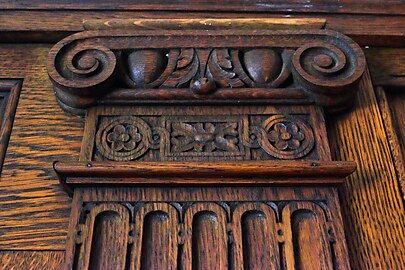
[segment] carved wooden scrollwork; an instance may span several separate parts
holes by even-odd
[[[364,56],[358,45],[348,38],[340,34],[329,30],[310,31],[273,31],[259,30],[248,33],[242,30],[228,31],[213,31],[209,33],[189,31],[124,32],[118,31],[90,31],[73,35],[61,41],[51,50],[48,63],[49,74],[54,86],[57,98],[63,108],[71,112],[80,113],[89,107],[99,103],[116,103],[161,102],[167,100],[189,102],[257,102],[294,104],[316,103],[333,111],[344,107],[354,95],[357,82],[364,71],[365,63]]]
[[[349,269],[338,198],[337,187],[355,169],[354,163],[332,162],[326,131],[323,107],[329,111],[341,110],[351,103],[365,68],[365,59],[360,47],[347,37],[330,30],[222,30],[198,31],[152,30],[148,31],[114,30],[86,31],[66,38],[54,46],[49,54],[48,69],[58,102],[68,112],[87,115],[79,163],[55,163],[54,167],[65,189],[74,196],[67,252],[68,266],[75,269],[99,268],[146,269],[261,269],[266,268]]]

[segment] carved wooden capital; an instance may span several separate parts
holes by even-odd
[[[356,91],[359,80],[365,69],[365,58],[359,46],[346,36],[330,30],[233,30],[199,31],[191,30],[139,31],[114,29],[114,30],[87,31],[69,36],[54,46],[49,54],[48,65],[49,75],[53,83],[57,100],[66,111],[77,114],[83,114],[86,109],[97,104],[112,104],[163,103],[167,102],[216,104],[221,103],[233,104],[246,103],[283,104],[317,104],[325,107],[330,111],[336,111],[348,106]]]
[[[83,114],[88,110],[79,162],[54,162],[54,168],[64,187],[73,197],[72,212],[66,256],[68,269],[129,268],[161,269],[165,267],[195,269],[262,269],[266,268],[287,269],[349,269],[349,265],[338,199],[337,188],[355,168],[355,163],[332,161],[326,131],[323,106],[330,111],[342,110],[351,103],[365,68],[365,59],[360,47],[350,39],[336,32],[323,30],[264,30],[260,29],[220,30],[141,30],[113,28],[109,30],[87,31],[73,35],[59,42],[50,52],[48,66],[57,99],[65,110],[77,114]]]

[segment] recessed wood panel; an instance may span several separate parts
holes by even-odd
[[[76,117],[66,115],[59,107],[53,95],[49,80],[46,74],[46,60],[50,45],[8,44],[0,44],[0,75],[1,79],[14,78],[22,78],[23,82],[2,170],[0,182],[0,250],[64,250],[69,220],[71,200],[60,186],[57,178],[52,169],[52,163],[57,159],[78,160],[84,123]]]
[[[9,141],[10,135],[12,130],[14,118],[17,106],[21,88],[22,84],[22,80],[0,80],[0,174],[3,165]]]

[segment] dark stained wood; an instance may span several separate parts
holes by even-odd
[[[401,269],[405,263],[405,251],[402,247],[405,240],[405,210],[394,162],[391,155],[387,135],[368,72],[362,82],[356,99],[356,103],[352,111],[329,119],[328,133],[330,137],[332,155],[335,160],[352,160],[356,162],[358,168],[345,185],[341,193],[342,211],[345,223],[346,238],[348,242],[350,262],[353,269]]]
[[[86,30],[111,30],[115,29],[138,30],[194,30],[235,30],[248,29],[255,30],[259,29],[276,30],[289,30],[320,29],[324,28],[327,19],[313,18],[299,18],[295,19],[287,18],[234,18],[230,19],[206,18],[200,18],[194,19],[190,18],[184,19],[142,19],[125,19],[95,20],[87,20],[83,22],[83,28]]]
[[[88,1],[68,0],[26,1],[19,1],[5,0],[0,4],[0,8],[5,9],[37,10],[44,9],[77,10],[139,10],[160,11],[164,10],[191,11],[219,11],[244,12],[248,11],[263,12],[299,12],[340,13],[380,14],[405,14],[405,5],[401,1],[391,0],[385,1],[343,0],[338,2],[331,0],[307,2],[302,0],[293,0],[286,2],[282,0],[270,1],[252,1],[248,2],[241,0],[236,0],[231,3],[228,1],[215,1],[193,0],[186,3],[180,0],[170,1],[146,0],[142,0],[132,3],[122,0],[98,2],[94,0]]]
[[[109,246],[101,246],[98,251],[95,246],[89,246],[94,239],[106,237],[99,233],[105,230],[113,236],[122,231],[127,231],[126,251],[115,255],[111,253],[105,255],[105,267],[112,265],[112,260],[124,261],[127,253],[126,267],[132,266],[136,269],[157,264],[167,269],[233,269],[246,269],[249,265],[254,266],[266,265],[266,269],[285,269],[285,264],[289,267],[321,267],[318,269],[349,269],[348,261],[336,189],[328,187],[297,188],[285,187],[215,187],[209,188],[193,187],[161,188],[163,187],[110,188],[79,188],[75,190],[72,218],[66,256],[70,268],[82,269],[92,261],[94,252],[104,252]],[[268,241],[258,238],[262,235],[269,237]],[[116,239],[116,245],[122,245],[121,240]],[[94,217],[97,213],[100,218],[97,222]],[[318,258],[312,261],[307,258]]]
[[[282,106],[182,106],[180,111],[176,106],[101,106],[90,109],[87,117],[80,159],[84,161],[178,161],[260,160],[283,159],[330,160],[330,151],[327,143],[322,110],[318,107],[312,106],[287,106]],[[267,134],[272,134],[271,139]],[[282,128],[277,130],[277,126]]]
[[[95,162],[67,163],[55,162],[54,168],[60,178],[61,183],[72,196],[73,189],[82,186],[101,186],[110,185],[114,186],[131,185],[143,185],[164,187],[181,185],[186,186],[239,186],[243,185],[254,186],[260,185],[275,186],[279,185],[298,186],[337,185],[344,183],[344,178],[355,170],[356,164],[351,162],[313,161],[309,162],[295,161],[261,161],[209,162],[186,162],[148,162],[132,163]]]
[[[325,30],[235,30],[217,30],[207,31],[189,30],[185,31],[171,30],[162,31],[152,30],[116,30],[86,31],[66,38],[53,47],[48,57],[48,71],[53,84],[58,101],[66,111],[76,114],[84,114],[86,109],[97,104],[101,100],[103,104],[114,103],[130,103],[131,99],[138,102],[137,93],[145,94],[140,102],[149,101],[158,102],[162,100],[181,101],[187,104],[198,101],[207,105],[225,99],[228,103],[239,104],[258,101],[272,103],[272,96],[278,102],[285,104],[306,104],[314,102],[318,105],[326,107],[330,111],[339,111],[350,105],[359,80],[364,71],[365,62],[363,53],[359,46],[347,37],[333,31]],[[306,98],[289,97],[289,89],[301,89]],[[265,95],[281,88],[287,95]],[[196,88],[196,80],[200,85],[203,80],[212,86]],[[191,88],[189,92],[173,91],[184,88]],[[119,89],[118,100],[113,94]],[[245,95],[245,88],[251,89]],[[217,96],[216,89],[221,90]],[[162,91],[154,91],[155,87]]]
[[[322,14],[310,13],[279,14],[273,13],[229,13],[211,11],[209,14],[201,12],[189,12],[185,13],[177,12],[117,11],[105,11],[101,10],[97,11],[92,10],[86,11],[71,10],[71,11],[56,10],[48,11],[39,11],[35,10],[25,11],[2,10],[0,13],[0,35],[2,42],[50,42],[54,43],[75,32],[83,31],[83,21],[98,19],[105,21],[116,19],[134,19],[147,18],[151,19],[174,18],[184,19],[195,18],[279,18],[309,18],[326,19],[326,24],[325,28],[338,31],[349,36],[362,46],[386,46],[400,47],[405,45],[405,16],[377,15],[373,16],[357,14],[339,14],[341,15],[326,13]]]
[[[82,134],[82,120],[64,114],[55,102],[44,64],[50,45],[1,44],[0,49],[0,79],[25,79],[0,184],[0,250],[21,250],[0,252],[1,269],[56,269],[63,258],[63,252],[37,251],[33,250],[64,250],[71,201],[58,184],[51,165],[54,160],[78,161]],[[401,54],[376,48],[370,61],[377,60],[371,70],[375,85],[391,86],[385,89],[376,88],[378,104],[367,77],[356,100],[357,105],[351,112],[327,119],[334,160],[355,160],[359,166],[356,174],[351,177],[340,197],[343,208],[343,220],[347,233],[350,259],[353,269],[400,269],[404,264],[404,208],[400,186],[403,164],[401,157],[403,133],[404,105],[401,93],[393,93],[391,87],[401,82],[403,63]],[[294,6],[293,12],[276,13],[278,8],[287,10],[289,3],[283,2],[283,7],[260,7],[267,12],[245,12],[236,5],[221,2],[214,3],[217,7],[221,5],[229,11],[216,10],[187,12],[165,11],[165,6],[159,6],[160,11],[136,10],[122,10],[123,6],[114,2],[114,10],[103,10],[104,6],[98,2],[93,4],[98,10],[77,10],[80,3],[68,2],[71,9],[59,10],[46,10],[46,5],[38,6],[36,1],[29,3],[43,10],[0,10],[0,42],[22,42],[53,43],[75,32],[83,31],[82,20],[138,19],[143,18],[204,18],[271,17],[314,18],[327,19],[325,28],[336,30],[349,36],[362,46],[404,47],[405,43],[405,16],[399,15],[404,9],[397,4],[343,3],[342,8],[336,9],[336,4],[307,3]],[[166,256],[168,247],[182,242],[172,241],[173,226],[159,210],[164,209],[161,204],[142,208],[143,213],[152,212],[144,223],[149,230],[137,227],[138,231],[145,232],[144,241],[138,242],[133,256],[138,266],[162,268],[165,262],[173,262],[173,256]],[[108,191],[95,188],[82,196],[87,201],[109,198],[129,202],[139,200],[168,202],[171,198],[186,201],[201,199],[218,202],[235,200],[239,195],[231,188],[222,187],[220,194],[215,188],[206,187],[204,191],[180,189],[174,198],[173,193],[150,187],[142,190],[113,189]],[[248,237],[236,236],[236,241],[242,241],[242,248],[235,249],[236,255],[235,264],[260,269],[268,267],[270,258],[279,259],[270,252],[261,256],[255,251],[262,250],[270,251],[272,244],[261,236],[271,228],[268,216],[250,212],[236,228],[243,227]],[[324,236],[314,233],[310,239],[298,233],[296,228],[320,227],[319,217],[301,212],[291,224],[295,231],[288,234],[309,244],[314,239],[322,240]],[[296,263],[313,268],[321,268],[316,249],[301,248],[300,244],[296,250],[304,256],[299,256]],[[242,187],[249,201],[266,198],[261,188]],[[305,189],[298,195],[305,200],[318,196],[323,200],[331,199],[331,195],[322,195],[324,191]],[[215,238],[209,237],[191,238],[198,246],[214,252],[221,250],[209,245]],[[210,215],[201,215],[200,232],[215,228]],[[261,209],[244,201],[240,213],[249,209]],[[275,200],[287,200],[282,191],[274,195]],[[339,209],[339,204],[334,193],[331,207]],[[80,198],[73,202],[73,208],[80,209]],[[157,239],[152,236],[162,232],[169,232]],[[243,249],[243,244],[254,245],[254,249]],[[11,4],[28,6],[23,0]],[[164,247],[154,249],[149,253],[144,252],[151,247]],[[295,12],[308,4],[303,13]],[[211,253],[213,257],[223,261],[219,255]],[[302,261],[301,257],[318,259]],[[104,218],[100,224],[110,224]],[[178,233],[185,233],[180,225]],[[278,235],[274,229],[270,235]],[[385,57],[378,57],[379,52]]]
[[[353,163],[332,163],[325,128],[323,106],[333,112],[349,106],[365,67],[364,56],[360,48],[348,38],[332,31],[316,30],[299,31],[237,30],[152,30],[144,31],[128,26],[129,21],[121,21],[109,28],[94,22],[89,28],[102,29],[73,35],[56,44],[49,53],[48,70],[58,102],[65,111],[78,114],[86,113],[86,123],[79,163],[55,162],[54,168],[67,192],[73,197],[66,261],[69,269],[132,268],[146,268],[169,265],[176,269],[237,269],[267,265],[276,269],[295,268],[350,269],[336,189],[355,168]],[[269,248],[256,247],[254,224],[258,216],[269,219],[263,235],[278,237]],[[256,92],[280,88],[281,105],[266,105]],[[220,106],[209,99],[219,89],[229,92],[230,105]],[[150,201],[138,196],[139,191],[147,196],[168,192],[172,196],[165,200]],[[225,194],[233,190],[229,201],[211,201],[205,193]],[[299,88],[306,95],[304,101],[286,98],[290,90]],[[247,187],[253,192],[262,191],[263,200],[254,199],[245,205]],[[121,199],[115,190],[123,185],[133,200]],[[193,193],[199,190],[200,199],[182,200],[180,193]],[[248,100],[250,96],[232,96],[237,89],[242,93],[251,87],[254,99]],[[188,90],[200,104],[192,103],[183,92],[181,96],[176,89]],[[161,95],[172,106],[147,106],[162,100]],[[322,185],[314,196],[303,200],[305,190],[316,190]],[[82,199],[94,191],[103,195],[88,201]],[[137,99],[134,91],[145,94],[145,99]],[[277,259],[263,257],[269,253],[276,254]],[[189,21],[192,28],[201,22]],[[117,88],[121,95],[113,96]],[[246,106],[246,100],[255,106]],[[240,223],[239,230],[232,229]],[[164,254],[157,261],[157,254]]]
[[[245,177],[250,176],[253,178],[284,177],[288,176],[309,177],[329,177],[333,176],[338,177],[344,177],[351,173],[355,170],[355,163],[351,162],[335,161],[331,161],[327,162],[323,161],[258,161],[228,162],[224,161],[215,163],[187,162],[142,162],[138,163],[128,162],[122,162],[118,163],[110,162],[83,162],[65,163],[55,162],[54,167],[55,171],[59,174],[71,177],[88,177],[92,176],[99,177],[107,177],[118,178],[122,177],[147,178],[149,177],[168,178],[174,177],[183,179],[186,178],[219,177],[224,178]]]
[[[376,86],[381,86],[386,87],[386,90],[394,90],[403,91],[405,84],[405,67],[403,64],[405,61],[405,49],[395,48],[386,49],[370,48],[366,48],[365,52],[373,83]]]
[[[5,79],[21,78],[23,82],[12,131],[7,150],[0,181],[0,250],[64,250],[70,211],[71,200],[59,185],[59,181],[52,168],[53,161],[60,158],[72,161],[78,160],[84,123],[76,117],[66,115],[59,107],[53,95],[52,88],[46,73],[46,60],[50,45],[1,45],[0,47],[0,78]]]

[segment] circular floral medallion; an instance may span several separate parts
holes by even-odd
[[[265,120],[262,126],[267,135],[267,140],[262,144],[262,148],[270,155],[282,159],[295,159],[300,158],[308,154],[314,148],[314,135],[311,127],[299,119],[284,115],[274,115]]]
[[[104,122],[100,126],[96,136],[96,147],[103,156],[111,160],[122,161],[134,160],[143,155],[149,148],[149,144],[152,132],[148,124],[143,120],[137,117],[116,117]]]

